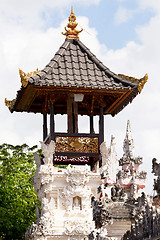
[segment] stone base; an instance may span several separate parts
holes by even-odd
[[[32,238],[28,239],[31,240],[59,240],[57,239],[62,240],[88,240],[88,237],[84,236],[77,236],[79,235],[75,236],[77,235],[73,236],[59,235],[54,235],[52,236],[36,236]]]
[[[109,225],[106,226],[107,232],[108,230],[108,236],[106,237],[111,237],[116,239],[119,240],[121,239],[125,232],[131,229],[131,221],[121,220],[117,221],[113,221],[113,224]]]

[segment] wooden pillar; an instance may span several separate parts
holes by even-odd
[[[93,134],[94,132],[94,127],[93,116],[90,116],[90,134]]]
[[[104,115],[103,111],[103,107],[100,107],[99,123],[99,147],[103,141],[104,143],[104,117],[103,113]],[[100,154],[99,163],[99,167],[103,166],[102,165],[102,159]]]
[[[90,134],[93,134],[94,132],[94,127],[93,120],[93,116],[90,115]],[[90,157],[91,171],[93,171],[94,170],[93,157]]]
[[[72,107],[73,109],[72,105],[73,101],[73,96],[72,98],[69,94],[67,101],[67,119],[68,129],[68,133],[73,133],[73,122]]]
[[[73,105],[74,110],[73,108],[74,118],[73,122],[74,126],[73,132],[75,133],[78,133],[78,102],[74,102]]]
[[[48,134],[47,129],[48,131],[47,126],[47,114],[43,114],[43,142],[45,140]]]
[[[68,128],[68,133],[78,133],[78,102],[74,102],[74,100],[73,96],[69,95],[67,101],[67,116],[68,120],[67,118]]]
[[[48,140],[52,141],[50,140],[55,140],[55,130],[54,115],[54,105],[55,104],[51,103],[50,110],[50,139]]]
[[[103,111],[103,107],[100,107],[99,123],[99,144],[101,144],[104,140],[104,118]]]

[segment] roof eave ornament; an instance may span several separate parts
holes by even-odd
[[[33,76],[40,72],[40,70],[38,70],[38,69],[32,72],[26,73],[22,71],[23,70],[19,68],[19,72],[21,80],[22,85],[24,88],[27,87],[28,83],[28,78]]]
[[[138,87],[138,89],[139,92],[140,94],[144,86],[148,79],[148,74],[146,73],[144,77],[140,79]]]
[[[78,24],[77,22],[76,24],[76,17],[73,11],[73,7],[72,6],[71,13],[68,19],[69,21],[68,25],[66,26],[68,27],[65,27],[66,32],[64,33],[62,32],[63,35],[66,35],[66,39],[79,39],[79,33],[83,31],[83,27],[81,30],[76,29],[76,28]]]
[[[135,78],[136,77],[131,77],[123,74],[119,74],[117,75],[124,79],[131,82],[138,84],[138,90],[140,94],[144,86],[148,79],[148,74],[146,73],[144,77],[139,79]]]
[[[8,108],[10,111],[11,112],[13,111],[11,110],[16,100],[17,99],[9,100],[6,98],[5,99],[5,104]]]
[[[27,74],[26,73],[22,71],[23,70],[19,68],[19,72],[21,80],[22,85],[24,88],[27,87],[28,83]]]

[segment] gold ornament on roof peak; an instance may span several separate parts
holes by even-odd
[[[83,29],[80,30],[76,29],[76,28],[78,24],[76,21],[76,17],[73,11],[73,7],[72,6],[70,17],[69,15],[69,19],[68,17],[69,22],[67,26],[68,27],[65,27],[66,32],[64,33],[62,32],[63,35],[66,35],[66,38],[69,39],[79,39],[79,33],[83,31]]]

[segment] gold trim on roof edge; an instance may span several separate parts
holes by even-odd
[[[22,86],[25,87],[28,85],[28,78],[33,76],[40,72],[40,70],[38,70],[38,69],[32,72],[26,73],[22,71],[23,70],[19,68],[19,72],[21,80]]]
[[[16,100],[17,99],[9,100],[6,98],[5,99],[5,104],[9,109],[11,111],[10,107],[13,106]]]
[[[140,94],[144,86],[148,79],[148,74],[146,73],[144,77],[139,79],[138,79],[134,77],[129,76],[121,74],[119,74],[117,75],[124,79],[134,83],[137,83],[138,85],[138,90]]]
[[[69,21],[68,25],[66,26],[68,27],[65,27],[66,32],[64,33],[62,32],[63,35],[66,35],[66,39],[79,39],[79,33],[83,31],[83,27],[81,30],[77,30],[76,28],[78,24],[77,22],[76,24],[76,17],[73,11],[73,6],[71,9],[71,13],[68,19]]]

